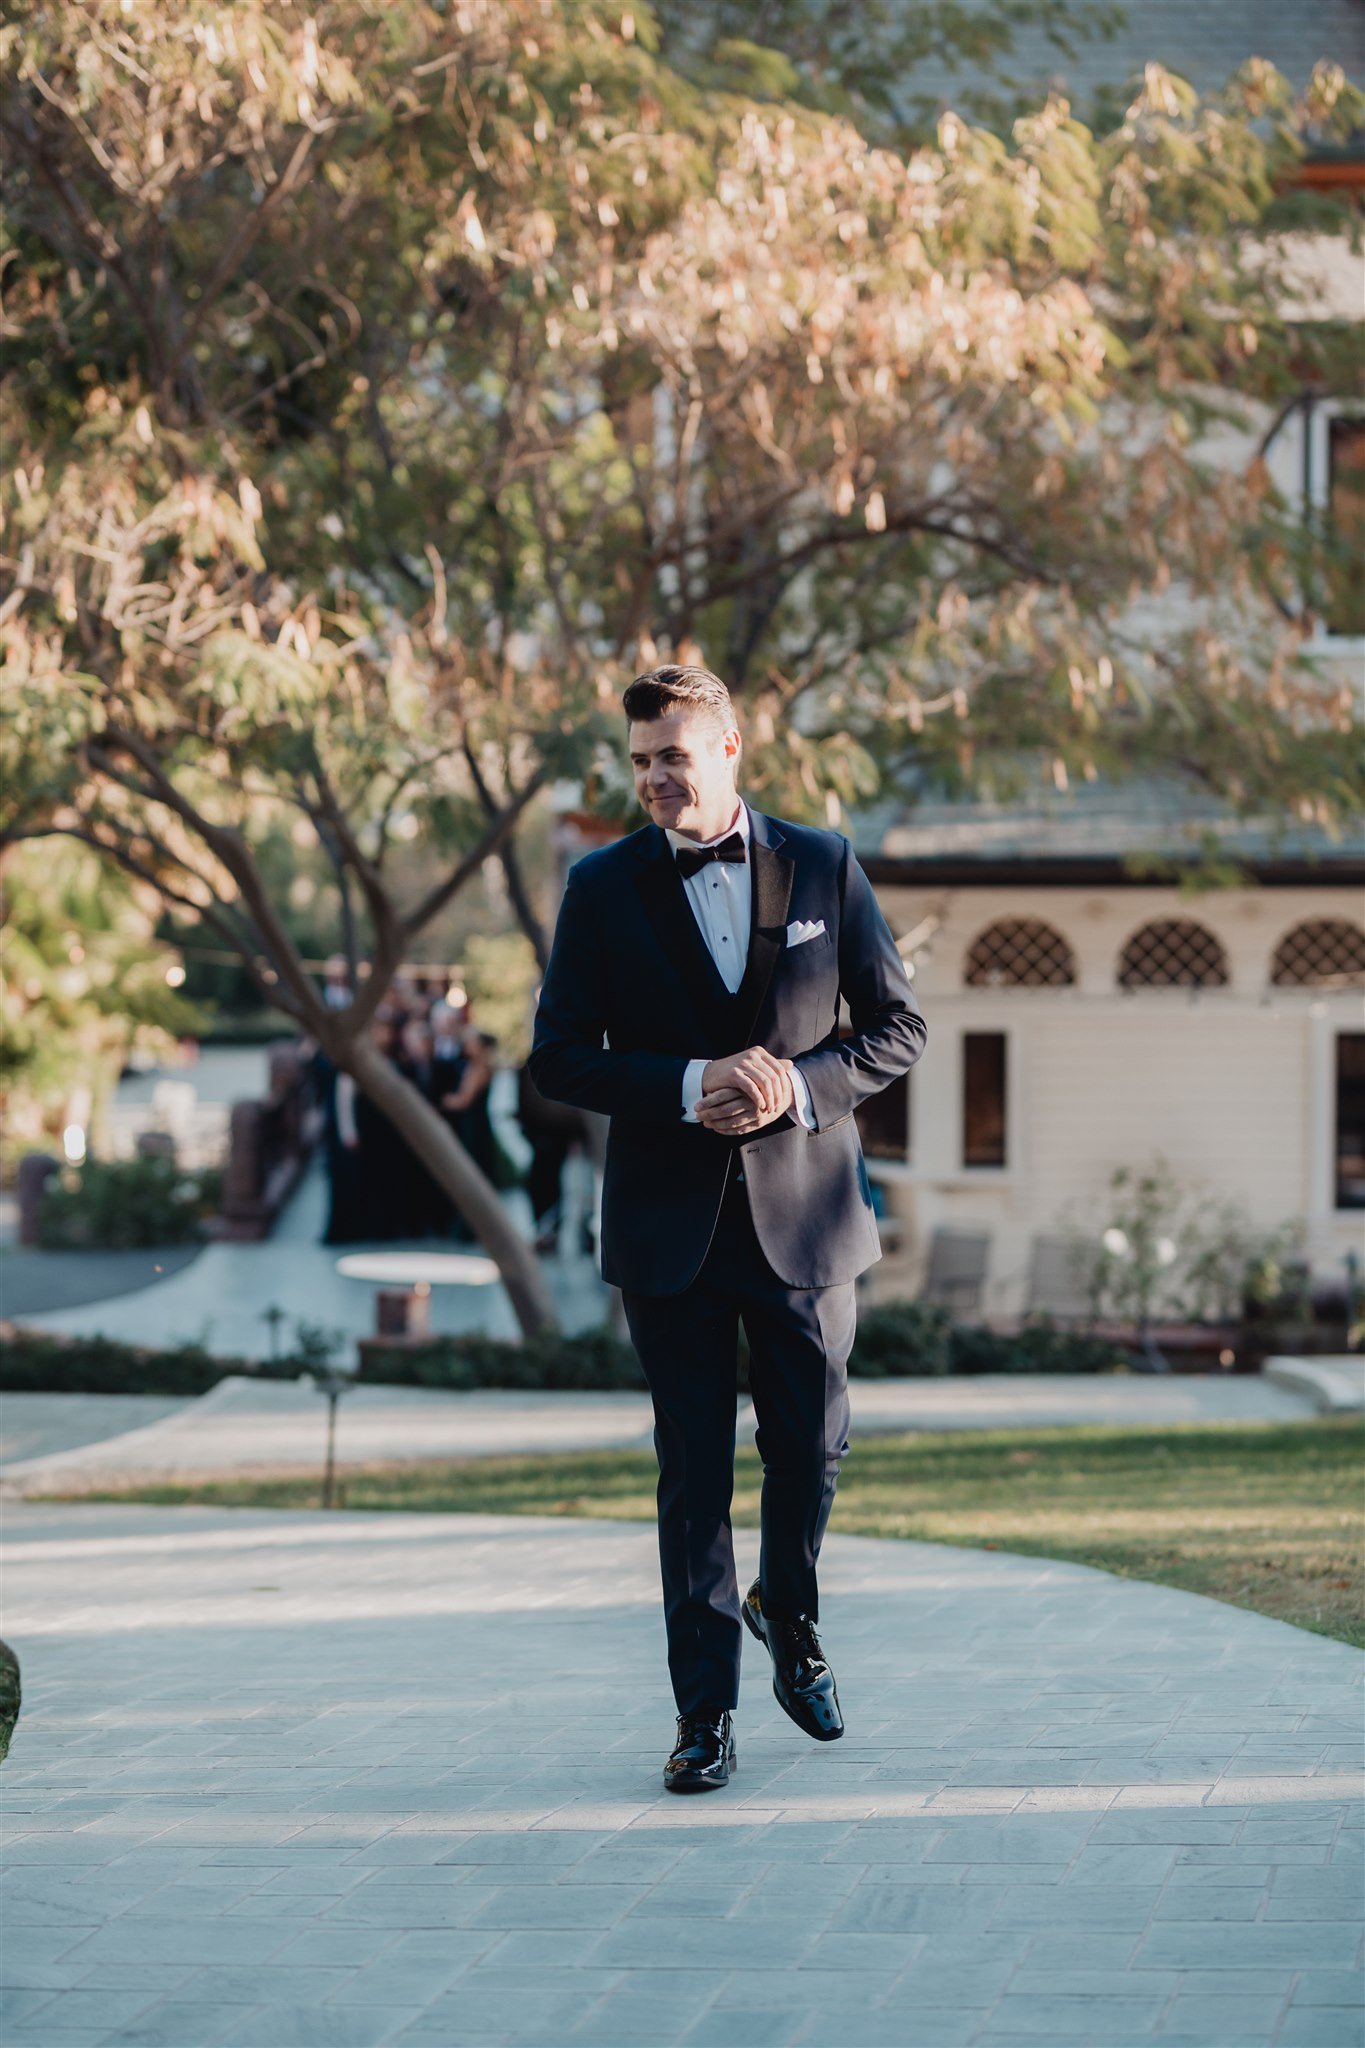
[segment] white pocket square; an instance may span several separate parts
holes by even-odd
[[[824,920],[808,921],[795,920],[788,924],[786,935],[788,949],[794,947],[820,936],[825,930]]]

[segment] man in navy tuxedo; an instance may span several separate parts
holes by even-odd
[[[669,1789],[692,1792],[726,1784],[736,1761],[730,1715],[737,1703],[742,1625],[768,1648],[778,1704],[815,1740],[837,1739],[844,1727],[834,1679],[818,1639],[817,1560],[848,1436],[847,1362],[855,1331],[854,1281],[881,1253],[853,1111],[919,1057],[926,1032],[892,936],[846,838],[751,811],[737,793],[742,744],[727,687],[706,669],[664,666],[636,679],[623,695],[636,792],[651,821],[636,834],[581,859],[571,870],[538,1007],[529,1071],[544,1096],[610,1117],[601,1217],[603,1277],[621,1288],[628,1326],[653,1397],[664,1608],[679,1735],[663,1772]],[[731,1533],[738,1328],[745,1327],[763,1478],[759,1578],[740,1600]],[[853,1029],[839,1036],[841,997]]]

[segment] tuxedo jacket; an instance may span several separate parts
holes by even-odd
[[[744,978],[736,996],[726,988],[695,919],[667,835],[654,824],[579,860],[571,869],[543,982],[528,1066],[542,1094],[610,1118],[604,1178],[601,1242],[603,1277],[628,1292],[678,1294],[695,1279],[712,1240],[735,1146],[741,1151],[755,1233],[771,1267],[793,1289],[848,1283],[880,1257],[880,1245],[853,1110],[909,1068],[923,1049],[926,1031],[889,928],[846,838],[750,811],[751,935]],[[807,1084],[816,1128],[809,1132],[790,1112],[748,1138],[729,1139],[683,1120],[683,1076],[690,1060],[717,1057],[754,1045],[795,1061]],[[840,996],[848,1006],[853,1034],[841,1039],[837,1030]]]

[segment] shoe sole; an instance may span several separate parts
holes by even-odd
[[[783,1701],[774,1675],[772,1690],[774,1699],[781,1709],[799,1730],[810,1739],[822,1742],[828,1742],[841,1739],[845,1731],[843,1727],[827,1731],[814,1731]],[[747,1599],[742,1604],[742,1617],[750,1633],[764,1648],[771,1658],[771,1651],[764,1633],[752,1616],[752,1611]]]

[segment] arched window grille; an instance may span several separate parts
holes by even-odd
[[[1272,958],[1271,984],[1282,987],[1345,988],[1365,986],[1365,930],[1347,920],[1317,919],[1301,922],[1282,937]]]
[[[1050,925],[1036,919],[1005,919],[988,926],[974,941],[967,956],[964,977],[966,986],[980,988],[1013,987],[1068,987],[1075,983],[1075,964],[1072,950],[1064,937]]]
[[[1225,953],[1217,937],[1205,927],[1191,919],[1155,920],[1139,928],[1128,940],[1121,955],[1118,975],[1119,985],[1127,989],[1162,987],[1206,988],[1226,986],[1229,978]]]

